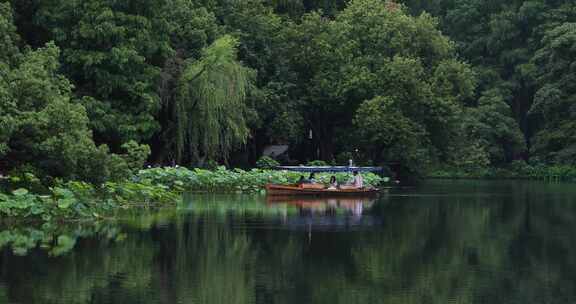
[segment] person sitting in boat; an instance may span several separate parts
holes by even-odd
[[[306,183],[308,183],[308,182],[304,176],[305,175],[301,175],[297,183],[298,185]]]
[[[327,189],[332,190],[336,190],[338,188],[338,184],[336,178],[336,176],[332,175],[334,176],[331,176],[329,184]]]
[[[310,174],[308,179],[308,183],[315,184],[316,182],[315,177],[315,173],[313,172],[311,173]]]

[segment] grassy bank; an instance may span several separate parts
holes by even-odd
[[[0,218],[5,221],[13,219],[49,222],[67,220],[94,220],[115,216],[120,210],[139,208],[153,208],[172,205],[180,200],[183,192],[233,193],[247,193],[262,192],[266,183],[287,184],[296,182],[301,174],[294,172],[263,170],[256,169],[247,171],[237,169],[229,171],[222,167],[216,170],[190,169],[179,167],[142,169],[130,180],[118,182],[108,182],[101,185],[95,185],[79,181],[57,182],[49,187],[39,184],[32,175],[28,182],[13,178],[4,179],[3,191],[0,195]],[[381,178],[373,174],[365,174],[365,184],[376,185],[381,182]],[[317,174],[317,181],[328,183],[330,174]],[[344,182],[351,177],[347,174],[335,174],[340,182]]]
[[[576,167],[572,166],[558,166],[530,165],[518,162],[504,168],[485,168],[467,169],[450,167],[433,170],[426,175],[427,178],[450,179],[521,179],[536,180],[555,181],[576,182]]]

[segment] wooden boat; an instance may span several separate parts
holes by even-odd
[[[378,193],[379,189],[375,188],[356,188],[326,189],[323,185],[319,184],[312,184],[290,185],[283,185],[267,184],[266,187],[266,191],[268,195],[332,195],[336,196],[345,195],[372,195]]]

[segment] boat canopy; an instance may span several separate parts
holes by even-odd
[[[355,171],[362,172],[374,172],[381,173],[384,169],[381,167],[360,167],[338,166],[278,166],[274,168],[279,170],[283,170],[301,172],[351,172]]]

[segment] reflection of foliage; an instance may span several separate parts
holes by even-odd
[[[566,215],[566,209],[571,210],[572,206],[561,197],[556,198],[552,207],[546,202],[531,201],[531,185],[520,187],[510,187],[510,182],[498,187],[499,193],[511,193],[513,200],[508,197],[484,197],[468,195],[461,200],[455,195],[448,200],[441,198],[414,198],[412,202],[404,201],[388,205],[383,214],[394,214],[385,218],[388,223],[386,233],[365,235],[359,243],[364,245],[355,247],[353,256],[358,273],[346,283],[346,290],[355,290],[372,286],[357,300],[360,304],[375,298],[387,303],[423,303],[430,299],[432,303],[444,303],[454,299],[457,303],[476,303],[480,297],[491,302],[525,303],[528,298],[541,300],[533,303],[549,301],[547,293],[571,294],[572,290],[560,291],[571,270],[562,270],[563,265],[573,265],[573,258],[568,256],[562,257],[554,252],[568,252],[572,250],[571,237],[550,238],[560,231],[571,228],[576,218]],[[334,303],[349,303],[355,294],[345,292],[334,297]],[[426,201],[428,207],[423,207],[418,201]],[[524,296],[527,289],[531,291],[529,296]],[[558,192],[550,188],[551,193]]]
[[[55,259],[46,260],[46,256],[33,250],[27,257],[16,259],[6,252],[0,264],[1,279],[5,284],[11,301],[21,303],[99,303],[104,302],[149,303],[167,302],[222,303],[341,303],[525,303],[559,302],[574,295],[572,281],[576,259],[573,253],[574,237],[568,232],[574,228],[576,210],[572,203],[576,190],[560,185],[536,186],[530,183],[499,182],[490,184],[458,182],[448,186],[464,194],[442,195],[447,188],[434,184],[418,193],[405,192],[399,198],[392,194],[373,207],[371,215],[379,215],[385,224],[374,231],[341,233],[314,231],[307,233],[283,230],[267,221],[283,216],[281,209],[265,212],[269,208],[251,196],[202,196],[181,205],[178,214],[172,210],[131,216],[121,225],[103,225],[92,230],[81,225],[54,233],[49,244],[56,245],[61,234],[76,240],[76,248]]]
[[[0,303],[6,303],[10,302],[8,300],[7,292],[5,288],[1,283],[0,285]]]
[[[79,238],[93,237],[98,236],[108,240],[120,240],[122,235],[118,227],[114,225],[100,224],[80,225],[65,225],[45,224],[40,227],[29,227],[25,228],[8,226],[4,226],[2,232],[0,232],[0,249],[7,247],[12,249],[13,253],[17,255],[27,255],[29,251],[39,247],[47,251],[50,256],[61,256],[71,251]]]

